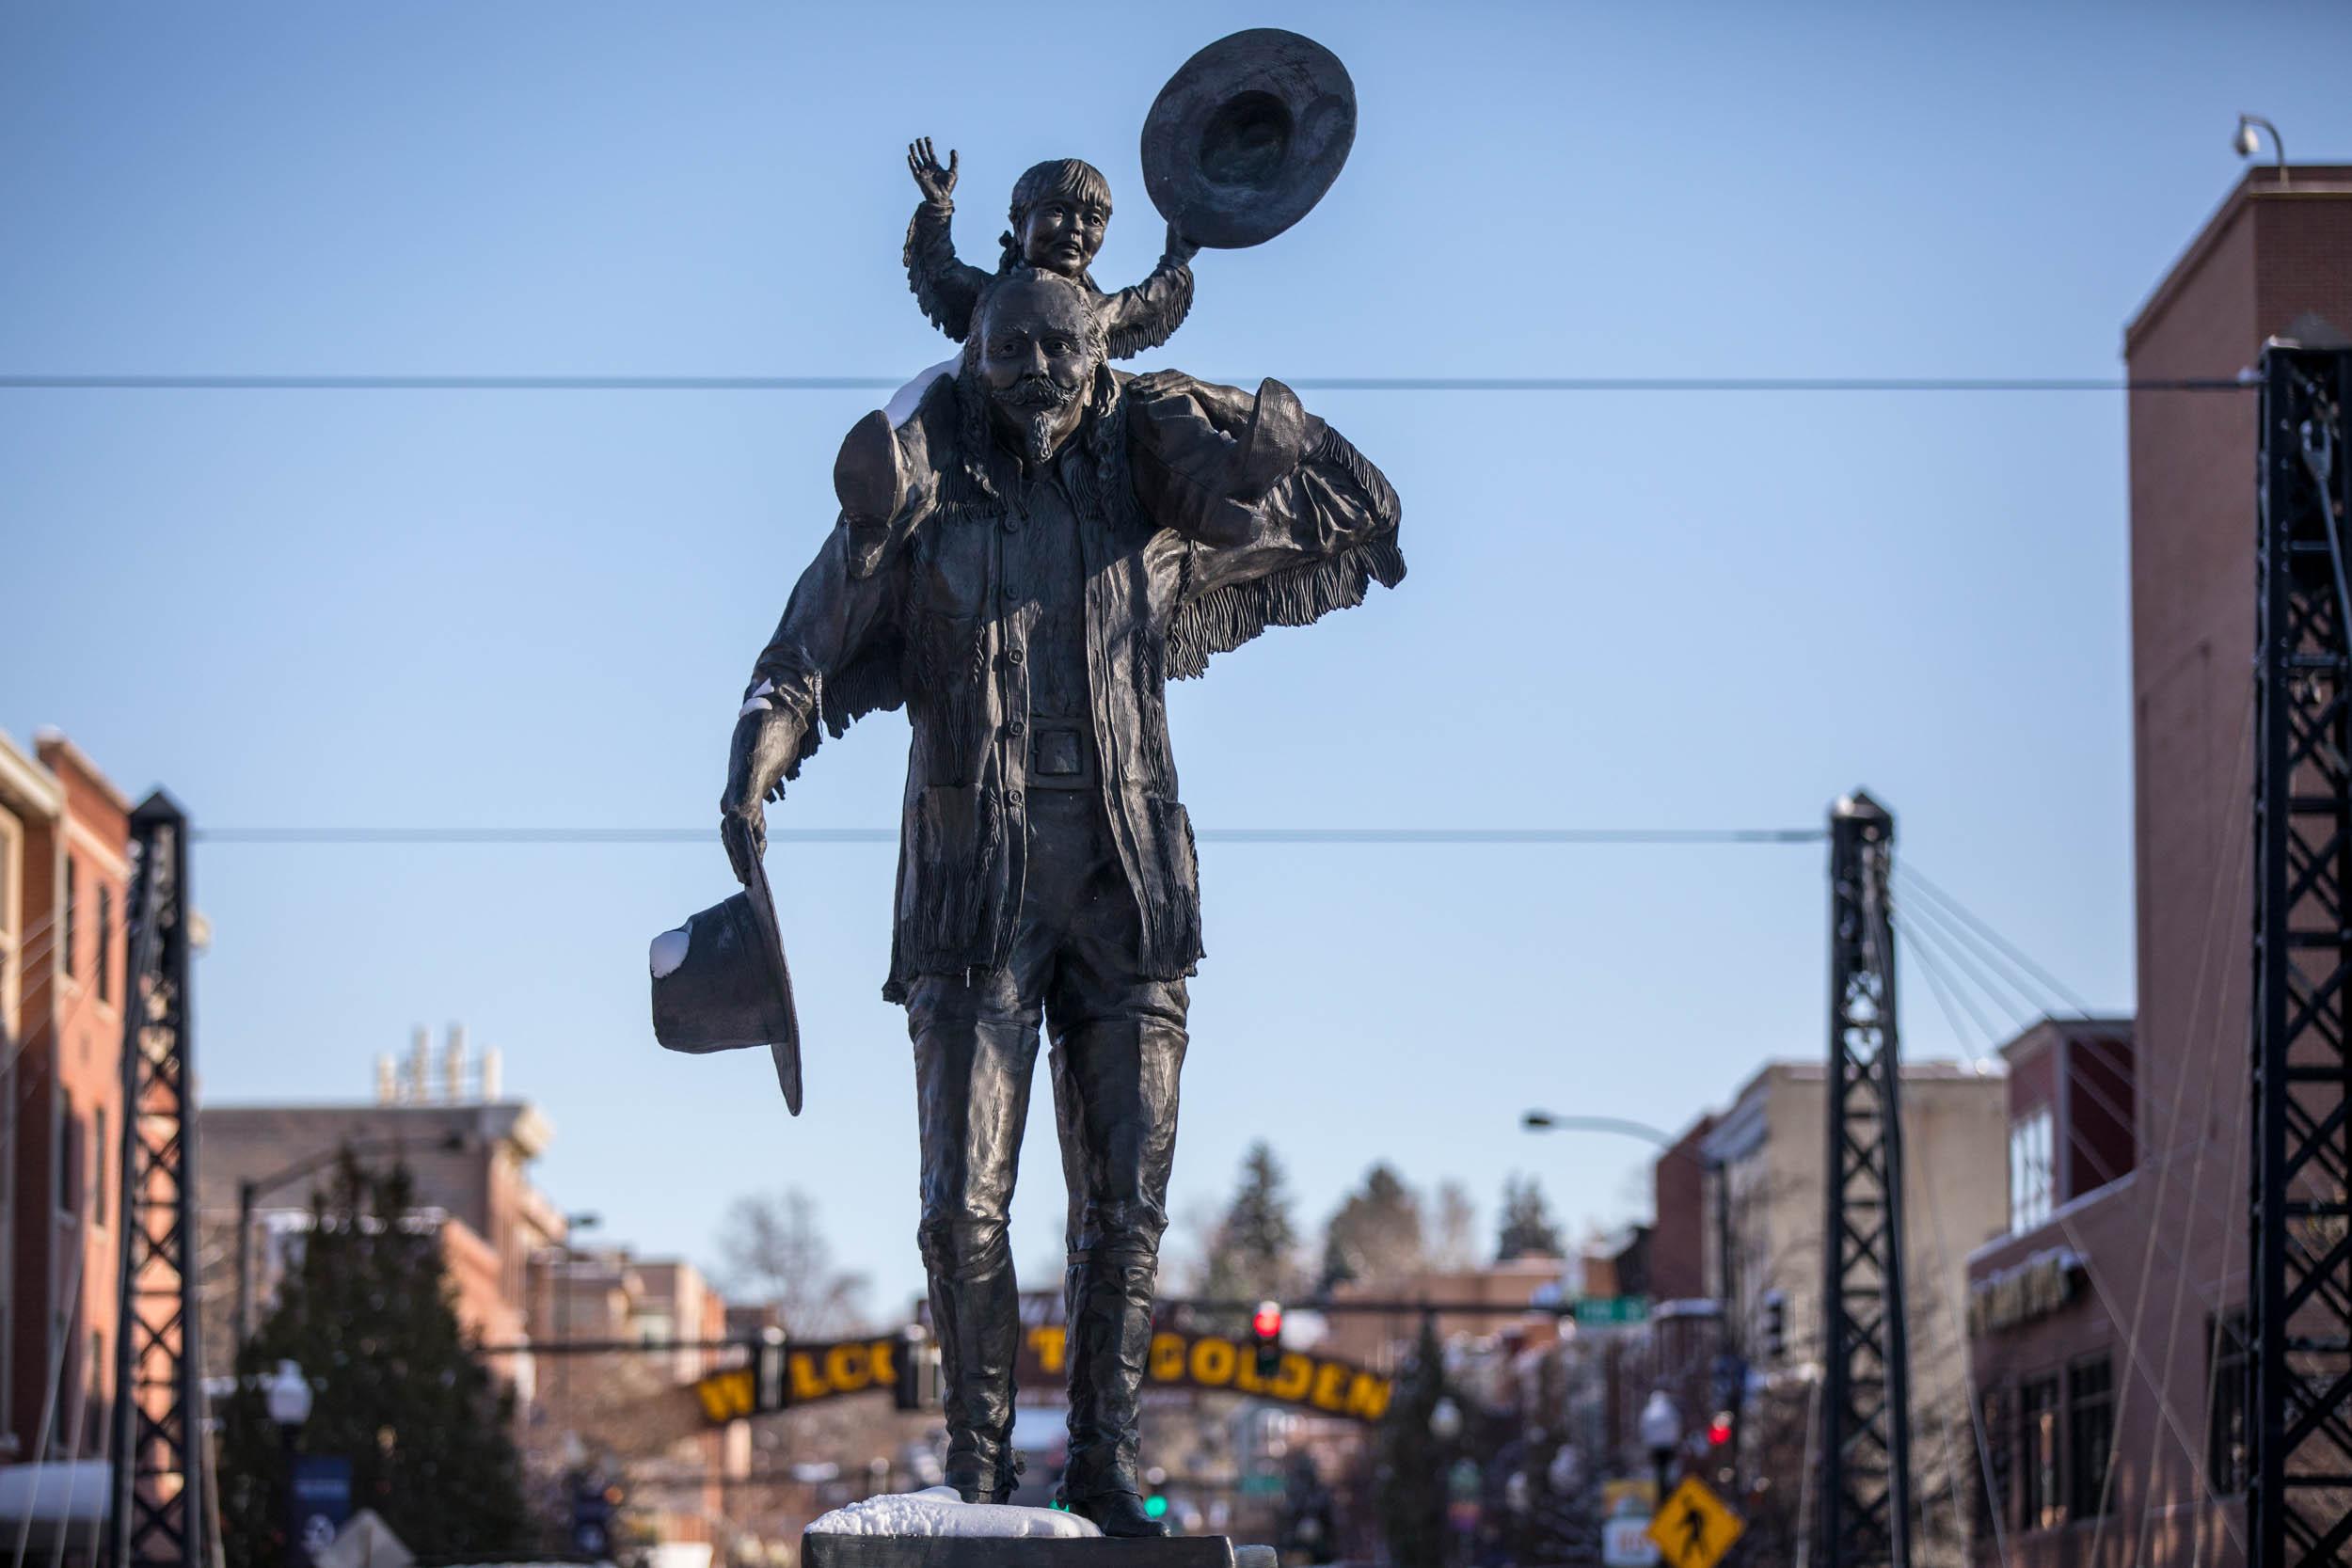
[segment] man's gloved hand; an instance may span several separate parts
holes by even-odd
[[[783,799],[782,778],[798,752],[802,724],[788,712],[761,704],[739,716],[731,742],[726,782],[720,804],[722,839],[738,879],[747,884],[766,847],[764,802]]]

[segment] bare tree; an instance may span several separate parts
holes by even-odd
[[[795,1187],[777,1194],[745,1195],[730,1206],[720,1242],[724,1259],[723,1275],[733,1298],[770,1301],[779,1309],[787,1333],[797,1338],[818,1339],[858,1333],[869,1323],[866,1297],[870,1282],[862,1275],[837,1270],[819,1224],[814,1200]]]
[[[1436,1194],[1429,1259],[1434,1269],[1459,1273],[1476,1268],[1480,1262],[1475,1206],[1463,1183],[1450,1177],[1439,1184]]]
[[[1347,1196],[1327,1224],[1322,1278],[1326,1286],[1343,1280],[1369,1282],[1394,1280],[1410,1275],[1425,1266],[1424,1229],[1420,1197],[1385,1160],[1369,1167],[1361,1186]]]

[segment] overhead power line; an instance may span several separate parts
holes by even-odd
[[[1301,391],[1700,393],[2071,393],[2133,391],[2248,392],[2259,385],[2240,377],[2139,378],[2098,377],[1783,377],[1510,376],[1459,377],[1308,376],[1286,379]],[[229,374],[203,372],[180,374],[0,374],[0,389],[35,390],[416,391],[523,392],[554,391],[668,392],[755,392],[897,389],[906,377],[865,375],[667,375]]]
[[[1826,830],[1816,828],[1764,829],[1427,828],[1200,828],[1195,835],[1203,842],[1267,845],[1661,846],[1815,844],[1826,840]],[[716,826],[703,828],[605,828],[507,826],[463,827],[230,827],[191,831],[194,842],[227,845],[378,846],[460,845],[659,845],[716,842]],[[769,841],[781,844],[896,844],[900,832],[895,828],[772,828]]]

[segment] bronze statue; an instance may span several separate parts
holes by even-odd
[[[1041,1022],[1050,1032],[1052,1083],[1068,1190],[1069,1456],[1062,1500],[1113,1536],[1165,1533],[1144,1511],[1136,1469],[1138,1409],[1175,1137],[1189,979],[1203,953],[1193,830],[1178,795],[1163,689],[1270,626],[1302,626],[1402,578],[1397,498],[1377,469],[1277,380],[1249,392],[1168,372],[1131,377],[1109,363],[1136,334],[1171,331],[1184,309],[1098,290],[1085,274],[1110,203],[1074,159],[1025,176],[1004,261],[993,275],[909,267],[934,320],[966,328],[956,371],[933,382],[901,425],[870,414],[844,448],[842,517],[803,573],[753,673],[730,747],[721,832],[735,869],[764,907],[765,806],[828,736],[873,711],[905,707],[913,729],[887,997],[906,1005],[914,1050],[922,1164],[919,1236],[944,1372],[947,1481],[968,1499],[1004,1500],[1014,1484],[1011,1376],[1020,1321],[1006,1224]],[[1251,182],[1277,231],[1306,211],[1336,173],[1353,126],[1353,93],[1328,53],[1295,35],[1262,29],[1210,46],[1161,95],[1145,144],[1169,103],[1208,122],[1176,139],[1205,166],[1190,177],[1146,166],[1173,228],[1193,203],[1230,244],[1253,243],[1232,181]],[[776,1013],[737,989],[723,995],[725,1021],[696,1029],[694,933],[710,921],[710,947],[767,959],[759,930],[728,902],[656,942],[656,989],[677,987],[663,1043],[696,1050],[738,1043]],[[936,164],[917,143],[917,179]]]

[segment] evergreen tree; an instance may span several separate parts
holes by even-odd
[[[1499,1263],[1532,1255],[1549,1257],[1565,1257],[1561,1236],[1534,1178],[1507,1177],[1503,1190],[1497,1255]]]
[[[1377,1282],[1400,1279],[1423,1268],[1425,1257],[1420,1199],[1391,1165],[1380,1161],[1368,1170],[1361,1187],[1348,1195],[1327,1226],[1321,1280],[1326,1288],[1345,1281]]]
[[[1424,1317],[1416,1351],[1397,1379],[1378,1436],[1376,1509],[1390,1560],[1399,1564],[1434,1565],[1448,1561],[1447,1493],[1449,1466],[1456,1454],[1430,1430],[1438,1405],[1446,1395],[1442,1351],[1429,1318]]]
[[[1216,1231],[1205,1272],[1204,1293],[1212,1300],[1249,1302],[1269,1298],[1280,1301],[1295,1294],[1299,1284],[1296,1229],[1282,1170],[1267,1143],[1254,1142],[1245,1156],[1237,1190]]]
[[[314,1196],[314,1223],[269,1315],[237,1356],[238,1387],[223,1406],[221,1449],[223,1526],[228,1560],[259,1568],[284,1562],[290,1459],[258,1382],[283,1359],[296,1363],[316,1389],[312,1413],[294,1437],[299,1452],[350,1460],[353,1506],[373,1508],[411,1550],[425,1560],[516,1552],[537,1544],[522,1497],[511,1391],[495,1384],[460,1330],[437,1235],[413,1214],[413,1183],[405,1166],[384,1176],[364,1171],[346,1151],[328,1191]]]

